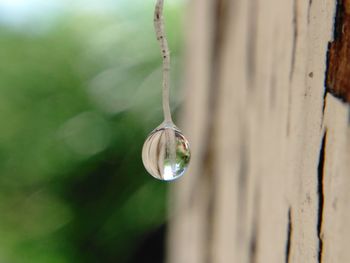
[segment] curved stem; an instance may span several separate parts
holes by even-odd
[[[170,70],[170,54],[168,44],[165,33],[164,28],[163,8],[163,4],[164,0],[157,0],[155,8],[154,17],[154,25],[157,39],[159,43],[163,60],[163,92],[162,98],[164,118],[165,122],[172,122],[171,112],[170,107],[169,96],[170,90],[169,92]]]

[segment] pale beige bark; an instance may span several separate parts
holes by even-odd
[[[327,45],[332,40],[335,5],[335,0],[292,1],[282,0],[210,0],[190,0],[188,13],[186,102],[184,109],[182,126],[191,143],[192,151],[192,162],[188,173],[174,186],[171,197],[169,233],[168,238],[168,263],[231,263],[260,262],[264,263],[297,262],[319,262],[342,263],[350,262],[350,144],[349,107],[324,91]]]

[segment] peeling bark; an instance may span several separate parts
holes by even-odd
[[[328,58],[327,81],[327,87],[328,91],[337,97],[341,98],[344,101],[350,103],[350,34],[350,0],[338,0],[334,29],[334,40],[330,43],[329,47]]]

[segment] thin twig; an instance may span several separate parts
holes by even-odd
[[[165,33],[164,29],[163,6],[164,0],[157,0],[155,8],[154,17],[154,25],[157,39],[159,43],[163,60],[163,94],[162,98],[164,118],[165,122],[172,122],[171,112],[170,107],[169,97],[170,65],[170,54],[168,44]]]

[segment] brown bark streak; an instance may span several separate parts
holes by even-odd
[[[335,96],[340,98],[346,102],[350,103],[350,33],[350,0],[338,0],[337,9],[335,20],[334,41],[330,43],[328,54],[328,64],[326,86],[327,84],[327,90]]]

